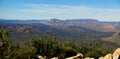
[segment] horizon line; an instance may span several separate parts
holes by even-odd
[[[24,20],[22,21],[27,20],[32,20],[30,21],[35,20],[41,20],[39,21],[46,20],[50,20],[54,19],[61,20],[80,20],[85,19],[94,20],[102,22],[120,22],[120,21],[117,20],[117,21],[110,20],[112,21],[108,20],[102,20],[91,18],[78,18],[74,19],[76,18],[72,19],[74,18],[68,19],[62,19],[56,18],[44,19],[10,19],[0,18],[0,20],[16,20],[14,21],[20,20]]]

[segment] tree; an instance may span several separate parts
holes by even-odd
[[[93,58],[97,59],[101,56],[103,55],[101,51],[93,50],[92,51],[88,51],[85,55],[85,57],[95,57]]]
[[[6,27],[2,27],[0,33],[0,59],[11,59],[12,57],[12,59],[16,57],[17,55],[17,53],[16,52],[19,47],[18,45],[14,45],[12,42],[7,40],[8,36],[9,36],[9,32],[4,28]]]
[[[70,46],[61,46],[60,51],[58,57],[60,59],[66,59],[64,58],[69,57],[77,55],[77,51]]]
[[[1,29],[0,34],[0,40],[2,41],[6,41],[9,35],[9,33],[7,29],[5,29],[4,25]]]
[[[57,55],[59,51],[59,45],[55,38],[46,39],[48,38],[43,39],[38,36],[35,36],[32,41],[32,45],[35,49],[34,52],[35,50],[35,55],[39,55],[46,56],[48,58],[57,56]]]

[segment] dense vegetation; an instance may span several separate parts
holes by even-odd
[[[76,55],[77,53],[81,53],[85,56],[83,57],[93,57],[97,58],[106,54],[107,53],[112,51],[112,49],[108,49],[104,50],[101,49],[102,43],[103,42],[97,42],[95,41],[91,43],[87,44],[83,44],[78,42],[74,40],[67,41],[63,42],[58,41],[55,37],[41,38],[41,37],[37,35],[33,36],[32,40],[29,40],[25,41],[23,45],[20,43],[18,44],[13,42],[9,40],[8,41],[9,35],[8,29],[7,31],[4,26],[3,28],[2,26],[0,33],[0,59],[34,59],[38,58],[38,54],[39,55],[46,57],[48,59],[52,57],[56,57],[56,56],[60,58],[60,59],[64,59],[64,58]],[[24,45],[25,47],[22,46]]]
[[[0,32],[0,59],[8,59],[15,58],[17,55],[17,51],[19,47],[17,44],[13,44],[11,41],[7,40],[8,36],[9,36],[9,32],[3,27]]]

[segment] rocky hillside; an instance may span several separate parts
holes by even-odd
[[[104,22],[93,19],[73,19],[63,20],[55,19],[52,19],[42,22],[44,24],[50,25],[62,28],[66,28],[66,27],[70,26],[74,26],[83,27],[93,30],[105,32],[115,32],[119,30],[119,27],[120,23],[118,22]],[[64,26],[65,27],[63,27],[63,26]]]
[[[103,38],[104,41],[108,41],[116,43],[120,45],[120,32],[116,32],[114,35],[109,37]]]
[[[107,22],[99,21],[95,19],[69,19],[65,20],[55,19],[41,20],[8,20],[0,19],[0,23],[3,24],[9,23],[16,24],[26,24],[41,23],[46,25],[50,25],[54,27],[64,29],[69,27],[70,26],[75,26],[82,27],[93,30],[97,31],[106,32],[115,32],[120,30],[120,22]]]
[[[4,24],[8,30],[9,30],[11,34],[10,39],[21,40],[28,39],[32,38],[30,37],[37,34],[43,37],[47,37],[54,36],[59,39],[64,39],[68,40],[75,39],[80,40],[82,41],[87,39],[88,40],[97,40],[103,38],[102,40],[105,41],[112,42],[119,44],[120,42],[119,35],[116,35],[115,32],[119,32],[120,30],[120,22],[105,22],[99,21],[95,19],[71,19],[63,20],[57,19],[41,20],[8,20],[0,19],[0,26],[1,28],[3,24]]]

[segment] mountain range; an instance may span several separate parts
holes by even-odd
[[[99,21],[95,19],[71,19],[63,20],[57,19],[41,20],[14,20],[0,19],[0,26],[1,28],[4,24],[5,26],[8,30],[9,30],[11,35],[10,34],[10,39],[14,40],[18,40],[31,39],[33,35],[40,35],[42,37],[50,37],[54,36],[59,39],[64,40],[64,39],[67,40],[75,39],[80,40],[96,40],[100,39],[104,41],[116,42],[119,43],[120,39],[116,39],[116,40],[113,38],[111,40],[111,37],[116,37],[115,38],[119,37],[119,35],[117,36],[114,35],[117,33],[119,33],[120,29],[120,22],[107,22]]]
[[[32,23],[40,24],[38,23],[48,25],[60,28],[65,28],[71,26],[75,26],[82,27],[93,30],[97,31],[106,32],[116,32],[120,30],[120,26],[119,28],[120,24],[120,22],[104,22],[93,19],[70,19],[64,20],[56,19],[42,20],[8,20],[0,19],[0,23],[4,23],[2,24],[6,23],[4,24],[8,23],[17,24],[31,24],[29,23],[33,24]]]

